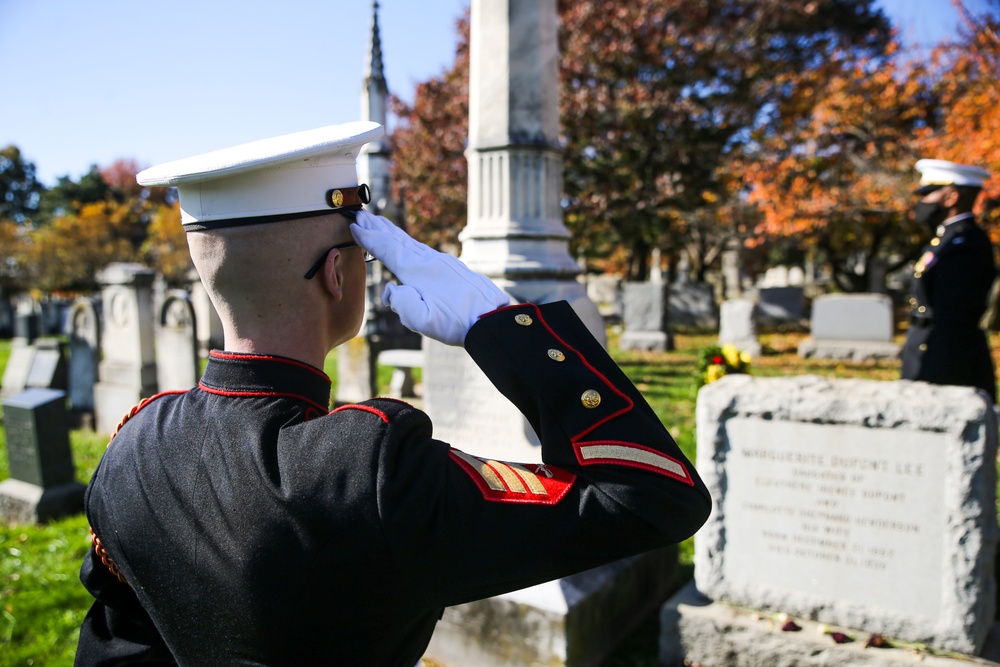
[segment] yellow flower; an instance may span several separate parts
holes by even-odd
[[[711,364],[706,368],[705,378],[706,384],[712,383],[722,377],[726,374],[726,367],[720,364]]]
[[[742,351],[739,355],[739,359],[746,365],[750,365],[752,360],[752,356],[746,351]]]
[[[735,368],[739,366],[740,360],[740,351],[732,345],[724,345],[721,351],[728,365]]]

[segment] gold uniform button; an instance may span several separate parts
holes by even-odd
[[[331,194],[331,200],[332,204],[336,207],[342,206],[344,200],[344,196],[341,190],[337,189],[339,190],[334,190]]]
[[[926,351],[927,347],[927,345],[926,344],[922,344],[919,346],[919,350],[922,352]]]
[[[519,314],[514,318],[516,323],[522,326],[530,326],[533,322],[532,318],[525,314]]]
[[[555,360],[553,361],[561,362],[565,360],[565,354],[559,350],[555,349],[549,349],[547,353],[550,359]]]
[[[939,238],[935,238],[930,241],[930,245],[932,246],[936,246],[940,244],[940,240]]]
[[[582,405],[589,410],[597,407],[601,404],[601,396],[596,390],[587,390],[582,394],[581,399]]]
[[[924,306],[920,306],[916,309],[919,313],[923,313],[926,311],[926,307]]]
[[[909,304],[911,305],[915,305],[917,304],[917,300],[915,298],[911,297],[909,300]]]

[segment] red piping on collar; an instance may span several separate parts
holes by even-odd
[[[232,391],[213,388],[199,382],[199,388],[208,393],[230,397],[273,397],[290,398],[303,401],[321,411],[322,414],[327,414],[327,408],[319,404],[304,396],[296,394],[279,392],[245,391]]]
[[[353,409],[368,412],[379,417],[387,424],[390,422],[388,416],[383,412],[373,407],[360,404],[349,404],[337,408],[332,411],[331,414],[344,410]]]
[[[328,375],[311,365],[290,358],[250,353],[228,353],[223,351],[211,350],[210,356],[221,359],[237,360],[246,359],[251,359],[272,361],[286,364],[306,369],[320,376],[329,382],[330,379]]]

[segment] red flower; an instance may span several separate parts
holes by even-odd
[[[713,364],[722,365],[724,361],[723,357],[717,355],[713,357],[712,362]]]
[[[889,641],[882,636],[878,634],[872,634],[866,643],[866,647],[883,648],[891,648],[892,646]]]
[[[786,632],[800,631],[801,627],[792,620],[787,620],[784,624],[781,629]]]
[[[851,642],[854,640],[851,637],[843,633],[839,632],[831,632],[830,635],[834,642],[839,644]]]

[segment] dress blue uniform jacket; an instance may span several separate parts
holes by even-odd
[[[142,404],[118,429],[88,488],[85,506],[95,541],[82,566],[81,579],[96,599],[81,629],[76,665],[166,664],[203,665],[412,665],[420,659],[444,607],[511,591],[686,539],[707,519],[711,500],[699,476],[636,389],[564,302],[539,306],[524,303],[487,314],[468,332],[466,349],[492,381],[525,414],[541,440],[543,464],[513,464],[475,457],[475,442],[461,443],[470,454],[435,439],[425,413],[398,400],[376,399],[327,411],[331,381],[319,370],[288,358],[213,352],[198,388],[159,396]]]
[[[902,354],[902,378],[939,384],[981,387],[996,403],[996,382],[992,360],[986,336],[979,324],[987,305],[988,296],[995,277],[993,250],[989,237],[975,222],[970,212],[966,218],[949,223],[925,249],[916,266],[911,288],[910,309],[910,325]]]

